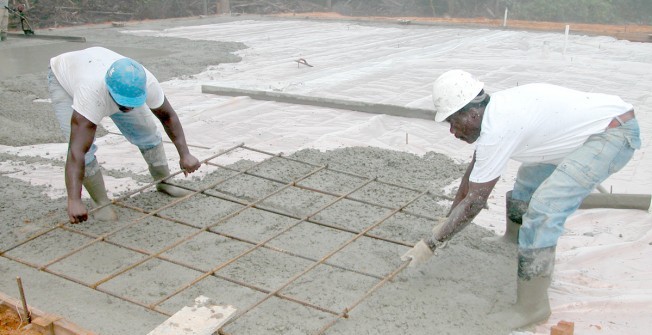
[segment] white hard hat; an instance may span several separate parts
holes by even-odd
[[[482,91],[484,84],[467,72],[462,70],[449,70],[438,77],[435,81],[433,85],[432,97],[436,113],[435,118],[435,122],[441,122],[464,107],[470,102]]]

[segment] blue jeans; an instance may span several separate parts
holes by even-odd
[[[523,218],[523,223],[519,232],[519,248],[525,250],[557,246],[557,240],[561,236],[566,219],[579,208],[584,198],[603,181],[626,165],[632,157],[635,150],[641,147],[639,125],[635,118],[618,127],[608,129],[604,132],[590,136],[582,146],[564,158],[559,165],[547,164],[523,164],[519,169],[511,198],[529,203],[528,209]]]
[[[135,145],[142,151],[155,147],[162,142],[161,132],[156,127],[153,115],[149,109],[145,105],[124,113],[119,111],[110,116],[114,123],[129,142]],[[70,138],[73,97],[68,94],[50,70],[48,74],[48,87],[55,114],[59,122],[61,130],[66,140]],[[94,140],[89,150],[85,155],[85,164],[89,166],[95,159],[95,152],[98,150]]]

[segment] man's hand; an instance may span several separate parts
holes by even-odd
[[[191,154],[188,154],[181,158],[179,162],[180,166],[186,177],[190,173],[192,173],[196,171],[201,165],[201,164],[198,159]]]
[[[410,261],[409,267],[413,267],[426,262],[434,255],[434,250],[431,249],[424,240],[421,240],[411,249],[402,256],[401,257],[401,261]]]
[[[79,200],[68,200],[68,211],[69,219],[70,223],[75,224],[86,221],[88,218],[88,212],[84,204]]]

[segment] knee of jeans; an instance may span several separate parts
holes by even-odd
[[[573,160],[567,159],[562,162],[557,168],[557,170],[565,174],[569,178],[571,178],[574,182],[578,184],[583,188],[590,189],[594,189],[601,181],[592,168],[587,164],[580,163]]]

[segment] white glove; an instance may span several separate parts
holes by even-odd
[[[403,255],[401,257],[401,261],[410,261],[409,266],[413,267],[426,262],[434,255],[434,251],[429,248],[424,240],[420,240],[415,246]]]

